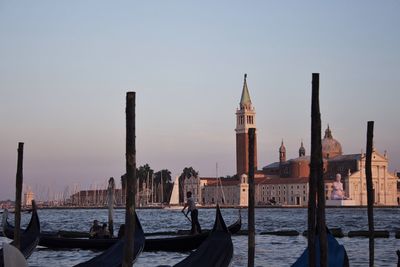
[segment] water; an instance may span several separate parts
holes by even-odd
[[[308,243],[304,236],[288,237],[256,235],[256,255],[255,262],[256,266],[290,266],[300,255]],[[93,220],[97,219],[101,222],[107,222],[108,215],[107,210],[89,209],[79,209],[75,210],[39,210],[42,230],[55,231],[60,229],[71,230],[88,231]],[[400,239],[395,239],[393,232],[400,229],[400,209],[391,209],[375,209],[375,230],[390,230],[390,238],[375,239],[375,266],[397,266],[397,256],[395,251],[400,248]],[[300,208],[282,209],[256,209],[256,232],[291,229],[303,232],[307,227],[307,209]],[[137,211],[145,232],[166,231],[173,231],[190,228],[189,222],[179,210],[171,210],[146,209]],[[38,248],[28,260],[29,266],[71,266],[91,258],[100,252],[80,250],[55,251],[44,248]],[[352,230],[368,229],[366,209],[327,209],[327,223],[329,227],[341,227],[345,233]],[[349,256],[351,266],[368,266],[368,238],[349,238],[345,237],[337,239],[339,243],[344,245]],[[152,252],[143,252],[138,259],[134,266],[156,266],[162,264],[172,265],[178,262],[188,255],[188,253]],[[233,236],[234,252],[231,266],[247,266],[247,236]],[[199,219],[203,228],[211,228],[214,220],[215,210],[211,209],[200,209],[199,214]],[[227,224],[233,223],[238,218],[238,209],[223,209],[222,213]],[[125,210],[115,210],[115,229],[119,229],[119,225],[124,221]],[[247,229],[247,210],[242,210],[243,229]],[[30,214],[23,214],[22,222],[26,224],[30,218]],[[0,237],[0,242],[7,240]]]

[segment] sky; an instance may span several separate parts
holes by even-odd
[[[109,176],[118,180],[125,171],[125,98],[128,91],[136,91],[136,123],[137,165],[149,164],[154,170],[169,169],[174,177],[180,174],[183,168],[193,166],[203,177],[233,175],[236,170],[235,139],[235,113],[240,101],[244,73],[248,74],[247,82],[256,114],[259,168],[278,160],[278,149],[283,138],[289,159],[297,156],[302,139],[308,155],[310,150],[311,76],[313,72],[320,73],[320,101],[323,130],[329,123],[334,138],[341,142],[345,154],[365,152],[367,121],[375,121],[374,144],[379,153],[387,150],[390,171],[400,170],[400,161],[398,105],[400,97],[400,1],[113,1],[0,1],[0,199],[14,199],[18,142],[24,142],[24,184],[32,189],[39,198],[78,188],[83,189],[105,186]]]

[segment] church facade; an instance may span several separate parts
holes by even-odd
[[[245,75],[239,107],[236,112],[236,173],[235,178],[191,178],[186,180],[187,188],[198,193],[198,202],[205,205],[218,203],[222,205],[248,206],[248,128],[256,128],[255,109],[252,104],[247,83],[247,75]],[[286,148],[283,141],[278,149],[278,161],[264,166],[261,170],[257,170],[257,140],[255,144],[255,205],[281,205],[308,206],[308,183],[310,171],[310,156],[306,156],[306,150],[301,142],[297,158],[286,159]],[[341,143],[333,138],[332,132],[328,124],[322,143],[323,164],[326,200],[330,200],[335,176],[341,174],[344,192],[347,199],[351,200],[352,205],[367,206],[365,167],[365,154],[343,154]],[[372,156],[372,171],[374,203],[378,205],[389,206],[399,205],[400,200],[397,185],[398,178],[395,173],[390,173],[388,169],[389,159],[386,152],[382,154],[374,148]]]

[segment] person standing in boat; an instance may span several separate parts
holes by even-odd
[[[190,212],[191,214],[191,234],[200,234],[201,232],[201,228],[200,224],[198,220],[198,210],[196,207],[196,206],[193,196],[192,198],[192,193],[193,192],[189,191],[187,193],[187,201],[184,206],[182,210],[183,213],[187,207],[188,209],[188,211],[186,215]]]

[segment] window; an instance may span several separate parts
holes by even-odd
[[[247,189],[242,189],[243,192],[247,191],[245,190]]]

